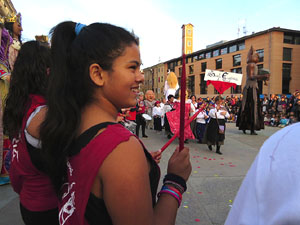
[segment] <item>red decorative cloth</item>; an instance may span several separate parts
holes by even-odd
[[[207,80],[207,87],[210,84],[212,84],[220,94],[223,94],[225,90],[226,90],[231,87],[234,87],[234,89],[236,88],[236,84],[234,83],[225,82],[221,81],[217,81]]]
[[[176,109],[174,110],[166,113],[166,114],[171,130],[172,133],[175,134],[178,132],[179,132],[180,126],[180,104],[179,102],[175,102],[173,105],[173,109]],[[187,126],[184,131],[184,140],[189,139],[195,139],[195,138],[190,127],[191,126]],[[191,109],[191,105],[190,103],[186,103],[185,106],[185,122],[189,120],[189,113]]]

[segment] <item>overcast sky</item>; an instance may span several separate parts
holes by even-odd
[[[238,27],[240,27],[240,32],[239,37],[243,36],[243,27],[246,27],[247,34],[264,30],[274,27],[278,27],[290,29],[300,30],[300,0],[294,0],[182,0],[75,0],[12,0],[16,10],[22,14],[23,32],[22,37],[26,40],[33,40],[35,35],[47,35],[50,29],[60,22],[67,20],[88,24],[95,22],[106,22],[123,27],[130,31],[134,30],[135,34],[140,37],[140,44],[141,56],[144,68],[157,64],[159,61],[163,62],[181,55],[181,25],[191,23],[194,25],[194,51],[202,49],[207,45],[212,44],[221,40],[232,40],[238,38]]]

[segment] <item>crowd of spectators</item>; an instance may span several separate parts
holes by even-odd
[[[262,113],[264,117],[264,124],[267,126],[278,127],[282,128],[286,126],[300,121],[300,91],[296,91],[291,95],[277,95],[273,94],[269,97],[266,95],[261,95],[260,98],[262,110]],[[235,123],[237,118],[238,111],[242,104],[243,95],[238,96],[226,96],[224,99],[224,105],[231,116],[226,120],[226,122],[231,123]],[[123,121],[126,127],[130,130],[137,135],[139,134],[138,129],[139,122],[136,119],[136,115],[139,110],[138,104],[137,106],[130,109],[124,109],[120,116],[120,121]],[[196,108],[200,109],[204,103],[207,103],[206,113],[215,106],[215,100],[216,96],[212,96],[214,97],[198,98],[195,104]],[[161,109],[164,107],[165,103],[164,99],[160,102],[159,100],[155,100],[155,104],[158,108],[158,102]],[[164,112],[159,117],[163,118],[162,121],[164,121]],[[144,130],[142,136],[147,137]],[[206,118],[205,121],[208,122],[210,118]],[[187,102],[193,102],[190,98]],[[151,123],[153,123],[155,119],[152,119]],[[162,128],[164,128],[164,123],[162,123]],[[155,117],[155,115],[150,115],[151,117]],[[154,129],[161,131],[161,127],[160,129]]]
[[[261,95],[260,99],[262,108],[262,112],[264,116],[264,124],[267,126],[280,127],[284,127],[290,124],[300,121],[300,93],[297,89],[292,95],[277,95],[273,94],[269,97],[266,95]],[[242,102],[243,95],[238,96],[227,96],[225,99],[225,106],[230,114],[230,118],[226,122],[236,122],[237,114]],[[210,98],[198,98],[198,103],[202,104],[204,102],[208,102],[209,105],[214,103],[214,97]]]

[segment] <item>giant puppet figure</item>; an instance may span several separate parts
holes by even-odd
[[[165,82],[164,92],[166,99],[167,99],[169,95],[173,95],[174,97],[178,99],[173,103],[173,110],[169,112],[165,113],[170,126],[171,132],[174,134],[178,132],[179,132],[180,126],[180,95],[178,81],[176,74],[173,72],[169,72],[167,76],[167,78]],[[189,126],[184,129],[184,139],[186,144],[188,140],[189,139],[195,139],[195,138],[190,128],[190,126]],[[189,114],[191,111],[191,104],[187,102],[187,97],[188,95],[186,91],[186,96],[184,120],[187,121],[189,118]]]
[[[258,68],[256,64],[259,60],[258,53],[254,52],[252,45],[248,53],[247,62],[247,68],[246,66],[247,78],[246,83],[243,90],[243,97],[242,104],[239,111],[237,119],[236,126],[246,134],[246,130],[250,130],[252,135],[258,134],[254,131],[257,130],[264,129],[264,119],[262,115],[262,111],[261,104],[259,98],[259,91],[257,81],[260,80],[265,80],[269,78],[271,74],[258,75]]]
[[[176,91],[179,89],[178,80],[176,74],[174,72],[170,72],[167,76],[167,78],[165,82],[164,91],[164,93],[166,101],[168,101],[168,96],[171,95],[175,96]]]
[[[0,24],[0,37],[1,41],[0,52],[0,95],[1,99],[0,104],[0,115],[1,119],[0,126],[0,170],[1,174],[0,179],[0,185],[9,182],[8,172],[10,153],[10,142],[8,138],[3,134],[2,119],[2,114],[5,102],[9,87],[10,75],[12,70],[19,51],[21,46],[21,34],[22,30],[21,21],[21,15],[17,14],[4,18],[4,24]]]
[[[152,112],[153,108],[155,105],[156,100],[155,99],[155,95],[153,91],[151,90],[147,90],[145,94],[145,101],[144,99],[146,110],[146,114],[148,114],[151,118],[152,116]],[[146,127],[150,129],[153,129],[154,127],[152,120],[147,120],[146,123]]]

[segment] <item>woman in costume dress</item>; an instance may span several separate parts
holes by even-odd
[[[242,105],[240,108],[237,119],[236,126],[246,134],[246,130],[250,130],[252,135],[257,135],[256,130],[264,129],[264,119],[262,113],[261,103],[259,97],[259,91],[258,87],[257,80],[262,80],[270,78],[270,74],[258,75],[258,68],[256,64],[259,60],[258,53],[255,53],[252,45],[248,53],[247,64],[247,78],[246,83],[243,90],[243,96]]]
[[[0,92],[1,102],[2,106],[0,107],[1,113],[0,133],[1,139],[0,146],[0,185],[4,184],[9,182],[8,171],[9,167],[11,142],[9,141],[8,137],[3,135],[2,120],[2,116],[5,105],[5,100],[8,92],[9,86],[10,74],[13,68],[14,63],[21,45],[21,34],[22,30],[21,21],[21,16],[22,15],[18,14],[11,17],[5,18],[4,26],[0,27],[1,38],[0,55]]]
[[[215,108],[210,109],[209,113],[207,114],[210,116],[210,120],[206,128],[203,142],[207,144],[210,151],[211,149],[212,151],[212,145],[216,145],[216,153],[221,155],[220,146],[224,144],[226,126],[225,123],[225,118],[229,118],[230,116],[226,108],[222,105],[223,101],[223,99],[219,96],[218,95],[215,99]],[[225,132],[221,133],[219,131],[220,128]]]
[[[0,107],[0,114],[1,118],[0,123],[0,173],[0,186],[9,182],[8,172],[9,163],[8,165],[9,160],[4,160],[4,159],[8,152],[8,150],[3,151],[3,140],[4,138],[3,133],[2,118],[4,102],[4,95],[5,97],[8,91],[9,81],[10,72],[8,58],[8,46],[12,43],[12,39],[7,30],[3,27],[2,27],[0,33],[1,31],[1,37],[0,58],[0,98],[1,96],[0,102],[1,106]]]
[[[20,13],[15,16],[7,21],[4,25],[5,27],[9,32],[9,33],[13,40],[12,44],[9,47],[9,52],[8,56],[10,69],[13,70],[15,61],[18,55],[18,53],[21,47],[22,42],[21,39],[21,34],[23,30],[21,23],[21,15]]]
[[[173,111],[168,112],[166,113],[167,119],[169,123],[171,130],[172,133],[175,134],[180,131],[180,102],[178,99],[177,101],[173,103]],[[190,126],[186,126],[184,130],[184,142],[187,143],[188,143],[188,139],[195,139],[195,138],[191,129]],[[191,109],[191,105],[186,98],[185,107],[185,113],[184,120],[187,121],[189,120],[190,116],[189,116],[192,110]],[[179,95],[177,96],[179,100],[180,99],[180,92],[179,93],[178,91]]]

